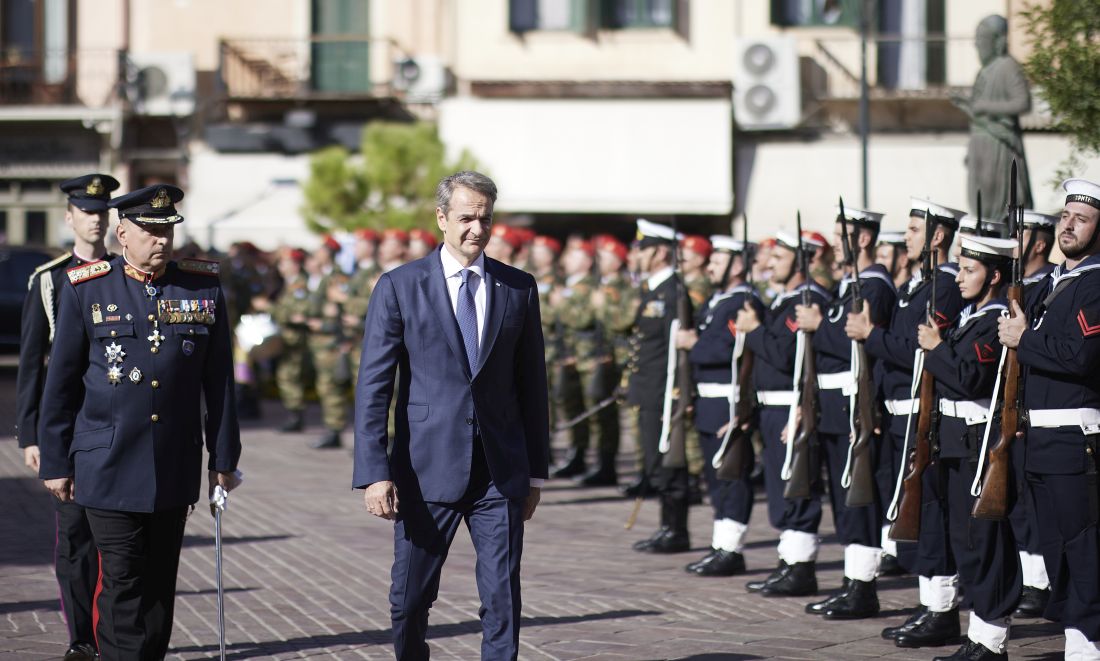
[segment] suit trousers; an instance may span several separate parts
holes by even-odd
[[[184,507],[148,513],[138,513],[86,508],[87,517],[100,554],[101,585],[96,595],[95,607],[97,643],[103,661],[158,661],[166,656],[171,636],[178,565],[188,508]]]
[[[837,537],[843,545],[856,544],[869,547],[879,547],[881,535],[881,506],[876,494],[871,504],[853,508],[846,505],[847,491],[841,484],[850,444],[848,434],[828,434],[819,432],[818,436],[826,466],[829,485],[829,497],[833,512]],[[872,452],[876,451],[877,444],[872,443]]]
[[[400,661],[428,660],[430,652],[426,640],[429,611],[438,594],[442,568],[460,523],[465,521],[476,553],[475,577],[481,602],[479,613],[483,631],[481,658],[489,661],[517,659],[521,611],[520,570],[523,536],[523,500],[505,498],[490,480],[479,438],[476,438],[470,484],[462,499],[455,503],[415,502],[402,501],[394,528],[395,538],[390,595],[392,630],[396,658]]]
[[[743,475],[737,480],[723,480],[718,478],[717,472],[712,463],[712,459],[720,448],[722,439],[712,432],[698,431],[703,454],[703,473],[707,487],[709,499],[714,511],[714,520],[729,519],[745,524],[749,522],[753,501],[753,491],[750,478],[754,462],[752,446],[748,442],[749,450],[748,460],[744,462]]]
[[[792,530],[816,534],[822,517],[820,480],[814,480],[810,497],[792,500],[784,498],[785,483],[780,475],[785,457],[785,445],[782,438],[782,431],[788,421],[788,408],[772,406],[762,408],[760,415],[760,429],[764,444],[765,485],[768,503],[769,521],[776,530]],[[819,467],[811,467],[811,472],[815,474]]]
[[[70,642],[94,643],[95,637],[93,618],[93,596],[99,579],[99,565],[98,554],[84,508],[76,503],[56,501],[56,538],[54,559],[62,610],[68,627]]]

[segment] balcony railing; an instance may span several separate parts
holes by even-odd
[[[218,83],[222,94],[229,99],[290,99],[328,97],[340,98],[389,96],[392,92],[393,60],[400,52],[391,41],[342,36],[317,36],[307,39],[222,39],[219,43]]]
[[[25,52],[14,50],[0,51],[0,105],[34,105],[81,104],[97,107],[106,105],[112,97],[118,76],[118,52],[113,50],[84,50],[72,52]]]

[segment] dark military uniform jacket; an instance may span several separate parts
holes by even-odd
[[[809,288],[810,304],[816,304],[825,310],[832,295],[815,283],[802,285],[777,297],[773,300],[761,325],[746,335],[746,345],[755,355],[753,375],[754,386],[758,393],[768,391],[792,391],[798,326],[795,315],[795,306],[802,303],[802,292]]]
[[[46,361],[56,330],[58,303],[63,286],[67,283],[66,270],[89,262],[71,253],[67,253],[42,265],[33,273],[28,282],[28,292],[22,308],[19,365],[17,378],[16,413],[16,434],[19,447],[37,446],[37,431],[41,395],[46,373]]]
[[[812,339],[820,384],[829,374],[850,373],[852,342],[844,330],[852,304],[851,277],[845,277],[840,283],[837,296],[828,307],[822,309],[823,319]],[[872,321],[877,325],[886,325],[890,320],[896,300],[896,291],[891,276],[884,266],[874,263],[860,273],[861,294],[864,299],[865,309],[869,309]],[[840,388],[819,387],[819,431],[829,434],[847,434],[850,430],[850,399],[846,391]],[[866,365],[864,369],[873,369],[873,365]],[[855,385],[853,375],[850,387]],[[868,396],[876,397],[875,392]]]
[[[998,340],[998,321],[1007,304],[1004,299],[997,299],[976,310],[972,304],[963,309],[959,317],[943,337],[941,344],[925,355],[924,368],[935,378],[937,403],[941,408],[937,448],[942,458],[977,458],[985,426],[983,418],[973,418],[970,423],[966,417],[957,415],[968,411],[958,409],[958,402],[974,402],[987,409],[994,387],[1002,348]],[[947,400],[947,412],[943,412],[942,400]],[[996,431],[991,431],[991,439],[997,439]]]
[[[1030,327],[1023,333],[1018,348],[1018,358],[1024,372],[1025,404],[1030,416],[1032,410],[1067,409],[1100,409],[1100,256],[1091,256],[1071,271],[1061,265],[1031,291],[1025,305]],[[1027,433],[1025,469],[1029,471],[1052,474],[1071,474],[1085,471],[1088,461],[1095,461],[1095,450],[1088,447],[1084,438],[1099,439],[1100,425],[1092,425],[1088,431],[1066,414],[1064,427],[1037,427],[1032,420]],[[1059,291],[1052,300],[1047,300],[1057,287]]]
[[[715,294],[696,314],[696,330],[699,338],[688,354],[693,368],[693,377],[699,391],[695,403],[694,419],[696,428],[701,432],[715,433],[730,420],[730,394],[720,397],[707,397],[705,389],[711,384],[732,385],[732,361],[736,335],[736,314],[748,300],[762,319],[766,315],[765,307],[751,284],[740,284],[725,292]]]
[[[678,277],[670,268],[644,281],[632,336],[633,354],[629,364],[628,402],[632,405],[648,408],[659,408],[663,406],[666,385],[671,323],[677,316],[677,293],[683,287],[678,282]],[[659,277],[667,272],[664,278]]]
[[[921,280],[919,273],[898,292],[897,304],[888,327],[874,327],[865,342],[866,353],[878,360],[876,367],[876,380],[880,385],[884,398],[888,400],[908,400],[912,398],[911,391],[914,357],[919,345],[917,339],[917,327],[927,320],[927,304],[931,295],[931,282]],[[958,266],[949,262],[938,267],[935,274],[937,299],[935,313],[937,325],[942,330],[947,328],[957,316],[962,307],[962,298],[955,280],[958,273]]]
[[[1035,286],[1044,281],[1053,271],[1056,265],[1052,263],[1048,263],[1023,279],[1023,283],[1025,295],[1031,291]]]
[[[169,263],[163,275],[153,280],[118,257],[68,270],[71,283],[64,285],[59,302],[58,325],[44,392],[39,431],[42,479],[74,477],[75,501],[87,507],[134,512],[150,512],[194,504],[199,496],[204,435],[209,469],[227,473],[236,469],[241,448],[236,416],[229,330],[225,301],[218,280],[216,263],[193,260]]]

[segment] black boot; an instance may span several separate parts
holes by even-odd
[[[847,592],[835,603],[830,606],[823,614],[824,619],[831,620],[849,620],[870,618],[879,614],[880,608],[875,581],[863,581],[852,579],[849,583]]]
[[[699,566],[711,562],[718,553],[718,549],[711,547],[703,557],[686,565],[684,570],[690,573],[694,573]]]
[[[598,466],[586,473],[578,479],[578,484],[585,487],[608,486],[617,486],[617,473],[615,465],[615,454],[605,454],[601,453]]]
[[[746,584],[747,591],[752,592],[758,592],[762,591],[764,587],[785,577],[789,570],[789,565],[781,559],[777,568],[767,577],[760,581],[751,581]]]
[[[692,573],[701,576],[720,576],[724,577],[742,574],[746,571],[746,567],[743,555],[741,553],[723,550],[717,550],[709,559],[699,562]]]
[[[850,587],[851,578],[844,577],[841,589],[824,600],[807,604],[804,609],[807,614],[818,615],[822,615],[830,608],[845,597]]]
[[[95,649],[91,644],[83,642],[74,642],[68,649],[63,657],[63,661],[96,661],[99,657]]]
[[[585,472],[586,468],[585,459],[583,450],[571,449],[567,453],[565,461],[552,469],[551,474],[551,478],[568,478],[577,476]]]
[[[1007,653],[996,653],[990,650],[981,644],[968,639],[964,643],[956,652],[949,656],[944,656],[934,657],[933,661],[990,661],[1007,660]]]
[[[1050,593],[1049,589],[1041,589],[1034,587],[1024,585],[1022,591],[1020,601],[1014,614],[1019,617],[1028,618],[1037,618],[1043,616],[1050,598]]]
[[[663,525],[649,537],[645,539],[635,542],[632,546],[633,550],[641,552],[645,552],[649,550],[652,545],[660,538],[668,533],[668,526]]]
[[[898,576],[905,575],[907,572],[899,563],[897,556],[890,554],[884,554],[881,559],[877,576]]]
[[[302,431],[304,426],[303,415],[302,410],[289,410],[287,419],[279,429],[279,432],[285,433],[298,432]]]
[[[687,500],[682,498],[674,498],[666,495],[662,497],[662,509],[666,511],[666,519],[668,523],[668,531],[645,550],[652,553],[678,553],[690,550],[690,544],[688,530],[688,512],[689,506]]]
[[[340,431],[333,430],[329,430],[319,439],[310,445],[314,449],[335,449],[341,447]]]
[[[815,562],[809,561],[795,563],[788,565],[788,570],[785,576],[774,582],[763,587],[760,591],[762,595],[770,597],[783,596],[806,596],[816,594],[818,589],[816,579]]]
[[[903,624],[896,626],[884,628],[881,633],[882,638],[887,639],[894,639],[900,633],[906,632],[910,630],[919,623],[919,621],[929,612],[925,606],[920,605],[906,620]]]
[[[960,636],[960,624],[958,607],[946,612],[936,612],[930,611],[913,627],[907,631],[898,633],[894,638],[895,646],[911,648],[918,647],[940,646],[956,641]]]

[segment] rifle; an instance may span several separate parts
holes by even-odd
[[[936,431],[936,416],[935,380],[931,373],[923,368],[923,352],[917,358],[920,367],[919,410],[914,447],[903,460],[902,470],[905,474],[902,483],[902,492],[897,514],[891,527],[889,535],[892,540],[916,542],[919,536],[922,499],[922,481],[924,472],[931,463],[931,451]],[[926,310],[926,314],[931,323],[935,323],[936,307],[936,276],[937,260],[930,246],[935,225],[930,212],[926,218],[926,231],[924,257],[927,277],[931,278],[931,293]]]
[[[670,349],[670,360],[675,360],[675,367],[671,411],[666,410],[666,418],[664,422],[668,434],[662,433],[660,450],[663,454],[662,467],[670,469],[682,469],[687,467],[686,446],[687,423],[693,385],[691,369],[687,350],[677,348],[674,355]],[[677,323],[674,329],[688,329],[694,327],[690,303],[682,275],[679,256],[679,235],[674,215],[672,225],[674,235],[672,251],[677,311]],[[675,333],[671,333],[669,342],[675,344]]]
[[[752,428],[745,429],[741,427],[753,419],[756,402],[755,390],[752,383],[754,360],[754,354],[744,343],[744,339],[739,335],[739,343],[742,347],[739,362],[735,366],[736,377],[731,419],[722,445],[712,462],[718,478],[725,480],[742,479],[750,456]],[[743,218],[742,237],[742,256],[744,277],[751,288],[752,276],[753,250],[748,241],[747,215]],[[728,267],[726,277],[728,280]]]
[[[972,509],[972,516],[979,519],[1002,520],[1007,516],[1008,504],[1008,491],[1012,472],[1012,458],[1011,447],[1019,428],[1022,393],[1020,367],[1016,348],[1002,347],[1001,365],[1004,376],[1000,434],[998,441],[988,452],[988,465],[983,480],[980,463],[971,493],[977,497]],[[1015,232],[1019,248],[1012,264],[1012,282],[1008,289],[1007,297],[1011,316],[1016,317],[1012,302],[1022,305],[1023,278],[1026,256],[1023,243],[1023,208],[1017,202],[1017,165],[1015,159],[1011,165],[1009,221]],[[993,421],[992,414],[987,422],[980,460],[984,459],[989,430]],[[995,407],[996,391],[993,399]],[[979,488],[978,479],[982,480]]]
[[[801,383],[794,384],[799,393],[797,406],[800,413],[800,419],[796,433],[788,428],[788,461],[786,465],[784,499],[806,498],[810,496],[814,475],[813,471],[817,466],[812,453],[811,440],[816,430],[817,414],[817,382],[815,357],[808,333],[798,330],[798,339],[803,349],[802,358]],[[801,300],[803,306],[811,305],[808,257],[803,243],[800,211],[797,216],[797,246],[796,255],[803,281]],[[793,420],[789,418],[788,427],[793,424]]]
[[[876,416],[873,383],[866,352],[863,342],[853,340],[851,344],[853,376],[857,385],[857,390],[850,402],[852,433],[847,463],[841,485],[847,488],[846,503],[848,507],[865,506],[874,503],[874,469],[871,452]],[[851,312],[861,313],[864,307],[857,261],[849,235],[843,199],[839,198],[839,204],[844,260],[852,270],[852,292]]]

